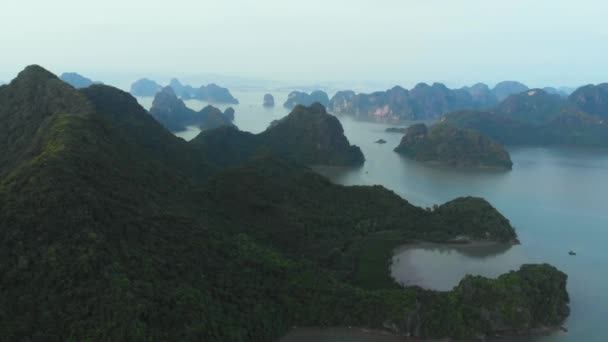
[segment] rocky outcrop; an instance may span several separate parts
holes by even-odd
[[[265,94],[263,100],[263,106],[266,107],[272,107],[275,105],[275,101],[273,95],[269,94]]]
[[[286,108],[291,109],[298,105],[310,106],[314,103],[318,103],[326,107],[329,105],[329,99],[328,94],[322,91],[318,90],[309,94],[304,92],[294,91],[289,94],[287,99],[283,106]]]
[[[462,130],[440,123],[433,125],[429,130],[425,124],[417,124],[410,126],[395,151],[408,157],[418,161],[457,167],[486,167],[511,169],[512,164],[509,153],[501,146],[477,131],[471,130]]]

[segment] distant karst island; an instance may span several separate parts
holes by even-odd
[[[337,115],[350,115],[362,120],[381,121],[432,120],[450,112],[467,109],[482,109],[494,106],[509,96],[528,90],[528,87],[518,82],[511,81],[499,82],[492,90],[485,84],[479,83],[469,87],[463,87],[459,89],[450,89],[441,83],[435,83],[431,85],[420,83],[410,90],[397,86],[385,91],[380,91],[367,94],[347,90],[338,92],[329,100],[328,111]],[[553,88],[548,88],[560,96],[568,96],[564,91]]]
[[[66,73],[61,74],[60,79],[76,88],[76,89],[85,88],[90,86],[94,84],[103,84],[100,82],[96,82],[75,72],[66,72]]]
[[[187,107],[182,99],[178,98],[172,87],[164,87],[155,97],[149,112],[156,120],[169,130],[173,132],[185,131],[188,126],[196,126],[203,130],[213,129],[225,125],[232,126],[235,114],[234,108],[228,107],[223,114],[218,108],[208,105],[199,111],[195,111]]]
[[[275,105],[275,101],[273,95],[268,93],[264,95],[263,102],[263,106],[266,107],[272,107]]]
[[[180,98],[184,100],[194,99],[211,103],[222,104],[238,104],[239,102],[230,92],[227,88],[221,87],[213,83],[196,87],[189,85],[183,85],[177,78],[172,78],[168,86],[173,89],[174,93]],[[133,83],[130,91],[134,96],[149,97],[154,96],[164,88],[154,81],[147,79],[140,79]]]
[[[589,85],[578,88],[566,98],[556,94],[547,93],[544,89],[533,89],[510,96],[494,107],[486,110],[466,110],[446,114],[442,121],[449,125],[460,128],[477,130],[503,145],[547,145],[608,147],[608,83],[596,85]]]
[[[298,105],[309,106],[314,103],[318,103],[326,107],[328,106],[330,101],[328,96],[326,92],[319,90],[309,93],[298,91],[293,91],[289,94],[287,99],[283,105],[286,108],[291,109]]]
[[[433,125],[429,128],[423,123],[411,125],[407,130],[399,145],[395,148],[396,152],[418,161],[441,165],[456,167],[479,168],[498,168],[511,169],[512,163],[509,153],[500,145],[475,130],[463,130],[441,123]]]

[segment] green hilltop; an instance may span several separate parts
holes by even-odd
[[[452,127],[443,123],[434,124],[429,128],[423,123],[409,126],[399,145],[395,149],[395,151],[418,161],[458,167],[471,167],[494,168],[511,169],[512,163],[509,153],[500,145],[476,130],[464,130]]]
[[[393,247],[408,241],[447,241],[464,236],[472,240],[512,241],[517,237],[508,220],[482,198],[461,198],[430,211],[417,208],[384,187],[347,187],[336,185],[302,165],[310,162],[306,146],[293,146],[293,150],[276,149],[271,145],[263,153],[221,161],[222,152],[209,143],[202,147],[200,140],[188,143],[167,131],[127,93],[99,84],[78,91],[39,66],[30,66],[8,85],[0,88],[0,299],[0,330],[5,340],[84,341],[102,340],[163,341],[185,340],[222,341],[272,341],[283,335],[292,325],[389,327],[394,332],[424,337],[465,337],[506,332],[523,332],[536,327],[558,325],[568,314],[566,275],[549,265],[531,265],[493,280],[478,277],[466,278],[450,293],[400,287],[390,278],[387,264]],[[274,144],[287,133],[271,131],[282,129],[297,135],[297,125],[278,124],[267,131],[266,144]],[[332,153],[322,154],[318,161],[332,163]],[[297,107],[295,111],[319,113],[314,107]],[[211,132],[236,132],[224,127]],[[246,145],[231,147],[236,152]]]

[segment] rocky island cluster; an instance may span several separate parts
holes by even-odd
[[[358,94],[352,91],[338,91],[329,102],[328,107],[329,111],[338,115],[351,115],[361,119],[374,121],[383,120],[422,120],[437,119],[442,115],[454,111],[468,109],[479,109],[490,108],[512,95],[528,90],[528,87],[518,82],[506,81],[497,84],[494,88],[490,89],[486,84],[479,83],[471,87],[465,87],[458,89],[450,89],[441,83],[435,83],[431,85],[420,83],[410,90],[397,86],[385,91],[381,91],[368,94],[362,93]],[[566,96],[565,92],[550,88],[546,88],[559,96]]]
[[[448,242],[463,235],[473,240],[511,242],[517,237],[509,221],[482,198],[461,198],[429,211],[415,206],[381,186],[337,186],[302,164],[338,164],[363,158],[361,153],[347,142],[339,122],[319,105],[295,107],[293,112],[260,135],[247,134],[227,126],[204,132],[190,143],[174,136],[142,108],[130,94],[109,86],[93,85],[78,91],[39,66],[29,66],[8,85],[0,87],[0,163],[0,317],[3,338],[10,341],[133,340],[272,341],[283,335],[291,326],[357,326],[388,329],[413,336],[469,338],[530,331],[536,328],[559,325],[569,314],[565,274],[549,265],[528,265],[493,280],[480,277],[466,277],[449,293],[397,285],[391,278],[386,264],[394,247],[408,241]],[[174,93],[162,89],[168,100],[175,102]]]
[[[460,167],[502,168],[511,170],[512,164],[509,153],[500,145],[475,130],[464,130],[452,127],[443,123],[435,124],[429,128],[421,123],[410,126],[395,151],[418,161]]]
[[[169,86],[179,98],[186,100],[193,99],[213,103],[238,104],[238,100],[233,96],[227,88],[224,88],[212,83],[205,86],[195,87],[188,85],[183,85],[179,80],[174,78],[170,82]],[[154,96],[164,88],[157,83],[148,79],[140,79],[132,84],[130,93],[135,96],[150,97]]]
[[[324,91],[316,90],[309,94],[305,92],[297,91],[293,91],[289,94],[287,99],[283,105],[286,108],[291,109],[298,105],[310,106],[314,103],[318,103],[326,107],[328,106],[330,101],[328,95]]]
[[[179,99],[171,87],[164,87],[155,97],[149,114],[153,117],[166,128],[173,132],[185,131],[188,126],[198,126],[202,131],[216,128],[224,125],[233,126],[233,122],[235,113],[234,108],[228,107],[223,114],[218,108],[208,105],[199,111],[195,111],[187,107],[183,100]]]
[[[256,135],[246,132],[239,131],[233,127],[228,127],[203,133],[193,140],[192,144],[200,147],[205,151],[223,151],[217,155],[209,153],[210,158],[223,165],[235,165],[241,163],[245,160],[270,153],[300,164],[314,165],[354,166],[363,164],[365,159],[359,147],[351,145],[344,135],[343,129],[337,118],[326,113],[325,108],[319,104],[314,104],[309,107],[299,105],[294,108],[291,113],[282,119],[275,122],[265,131]]]
[[[445,116],[444,122],[452,126],[464,129],[476,129],[497,142],[507,145],[566,145],[608,147],[608,83],[598,85],[589,85],[579,88],[566,98],[553,94],[548,93],[541,89],[533,89],[518,94],[512,95],[496,106],[490,109],[481,111],[470,110],[450,113]]]

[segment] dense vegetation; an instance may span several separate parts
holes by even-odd
[[[501,146],[477,131],[473,130],[462,130],[439,122],[429,128],[424,124],[417,124],[410,126],[395,151],[416,160],[444,165],[463,167],[490,167],[511,169],[512,165],[509,153]]]
[[[289,94],[287,99],[283,105],[285,108],[292,109],[298,105],[309,106],[315,103],[319,103],[326,107],[329,105],[329,99],[328,94],[324,92],[319,90],[315,90],[309,94],[304,92],[297,91],[293,91]]]
[[[198,146],[175,137],[154,120],[128,93],[99,84],[77,91],[42,68],[31,65],[9,85],[0,87],[0,291],[0,329],[3,340],[75,341],[134,340],[272,341],[282,335],[291,325],[353,325],[379,327],[387,324],[400,332],[410,331],[407,317],[417,315],[416,336],[468,336],[499,331],[485,315],[485,311],[504,313],[504,322],[518,329],[558,323],[568,314],[564,274],[548,265],[529,266],[495,280],[467,277],[454,291],[443,293],[400,287],[389,279],[386,258],[394,245],[410,240],[448,241],[463,234],[475,239],[508,240],[516,236],[507,220],[482,199],[461,199],[432,211],[419,209],[382,187],[346,187],[335,185],[305,167],[269,155],[226,170]],[[531,313],[513,318],[512,312]]]
[[[551,95],[540,89],[536,89],[512,96],[494,108],[486,111],[466,111],[451,113],[445,116],[445,123],[459,128],[476,129],[499,143],[511,145],[564,145],[597,146],[608,147],[608,90],[608,86],[602,84],[595,86],[591,85],[579,88],[566,99],[562,99],[555,95]]]
[[[208,130],[224,126],[233,126],[234,114],[235,110],[229,106],[223,114],[218,108],[208,105],[199,111],[195,111],[187,107],[183,101],[177,97],[175,93],[171,87],[164,87],[155,97],[150,112],[153,117],[166,128],[173,132],[177,132],[186,130],[187,126],[197,126],[202,130]]]
[[[193,139],[192,143],[202,149],[211,159],[223,165],[236,165],[254,156],[259,155],[273,154],[298,163],[308,165],[318,164],[342,166],[363,164],[365,159],[359,147],[350,145],[337,118],[326,113],[325,108],[319,104],[314,104],[309,107],[299,105],[295,107],[289,115],[275,122],[265,131],[256,135],[246,132],[239,131],[235,128],[228,128],[206,132]]]

